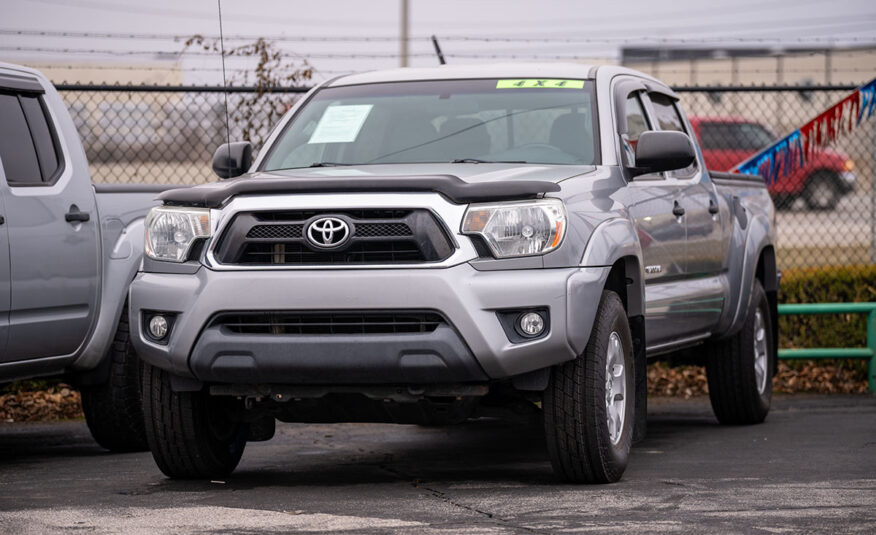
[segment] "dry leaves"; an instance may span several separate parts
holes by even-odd
[[[828,363],[822,364],[816,361],[803,362],[793,367],[780,360],[773,386],[774,392],[789,393],[856,394],[865,394],[869,391],[866,376],[859,370]],[[655,363],[648,366],[648,395],[683,397],[687,399],[695,396],[708,394],[708,386],[704,366],[687,366],[669,367],[663,363]]]
[[[778,372],[774,380],[774,391],[787,393],[802,392],[818,393],[865,394],[869,391],[866,376],[866,372],[862,374],[859,370],[830,363],[820,364],[815,361],[808,361],[794,369],[784,362],[779,363]]]
[[[44,390],[11,392],[0,395],[0,422],[22,422],[51,421],[82,417],[80,394],[67,385],[62,383]]]

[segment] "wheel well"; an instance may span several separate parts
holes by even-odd
[[[827,168],[819,168],[812,171],[806,176],[804,186],[808,188],[812,184],[818,179],[828,179],[836,185],[838,186],[841,179],[840,174],[838,171]]]
[[[605,289],[613,291],[619,295],[629,317],[645,314],[642,293],[641,268],[638,260],[634,255],[618,259],[613,265],[605,284]]]
[[[647,367],[644,311],[641,269],[638,260],[635,256],[630,256],[619,259],[613,264],[605,285],[605,289],[613,291],[619,295],[627,313],[633,346],[633,352],[635,372],[635,419],[633,435],[633,443],[639,442],[645,438],[646,432],[647,396]]]
[[[771,245],[763,249],[760,254],[755,272],[756,279],[759,280],[765,291],[770,310],[772,346],[772,351],[771,358],[773,362],[772,370],[776,373],[778,366],[778,314],[777,310],[778,298],[778,276],[776,264],[775,250]]]
[[[766,292],[774,292],[778,290],[778,286],[775,250],[771,245],[763,249],[760,254],[755,272],[755,276],[761,283]]]

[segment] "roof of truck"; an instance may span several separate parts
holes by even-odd
[[[504,78],[591,79],[595,77],[596,67],[587,64],[554,62],[556,63],[518,63],[447,65],[425,68],[403,68],[366,72],[341,76],[325,84],[332,87],[361,84],[406,81]]]

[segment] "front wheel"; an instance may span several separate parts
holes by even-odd
[[[707,347],[706,367],[710,399],[714,414],[721,424],[753,424],[763,422],[771,408],[772,380],[774,374],[772,354],[772,327],[768,301],[760,281],[755,280],[750,303],[743,327],[738,333],[726,339],[711,343]]]
[[[125,306],[107,357],[110,369],[108,378],[102,383],[81,388],[81,402],[87,425],[95,441],[101,446],[113,452],[125,452],[144,451],[148,449],[145,433],[143,413],[141,403],[140,378],[140,362],[130,342],[127,306]]]
[[[543,401],[545,429],[548,449],[554,472],[564,480],[577,483],[611,483],[620,479],[627,465],[632,439],[635,407],[634,386],[633,346],[626,312],[618,295],[610,291],[603,291],[589,341],[583,353],[573,360],[554,367]]]
[[[170,375],[165,371],[145,363],[143,369],[143,409],[146,420],[146,436],[155,461],[161,471],[169,477],[184,479],[211,479],[225,477],[234,470],[240,461],[249,433],[248,426],[233,418],[234,400],[210,396],[206,391],[190,392],[174,392],[171,387]]]

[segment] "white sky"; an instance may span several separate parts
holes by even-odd
[[[758,46],[771,47],[869,45],[876,43],[876,3],[872,0],[676,0],[672,3],[649,0],[605,1],[541,0],[410,0],[410,35],[419,39],[436,33],[450,63],[523,59],[551,60],[566,56],[616,59],[620,46],[645,46],[668,42],[702,46]],[[181,35],[218,34],[217,0],[0,0],[0,60],[23,63],[38,61],[43,63],[87,60],[123,64],[131,68],[156,60],[153,51],[179,52],[182,43],[166,38],[73,37],[24,35],[9,32],[28,31]],[[255,35],[336,39],[331,41],[276,41],[286,53],[307,56],[322,79],[344,71],[357,71],[398,66],[400,0],[333,0],[309,1],[277,0],[222,0],[224,36]],[[221,83],[219,56],[192,55],[182,60],[187,70],[186,83]],[[411,66],[436,65],[431,43],[424,39],[411,42]],[[519,39],[572,39],[578,42],[523,42]],[[476,37],[514,40],[483,42],[457,39]],[[245,60],[229,59],[229,69],[245,67]],[[377,41],[338,41],[354,37],[370,37]],[[243,43],[229,38],[225,46]],[[349,57],[355,53],[380,57]],[[69,49],[95,51],[72,53]]]

